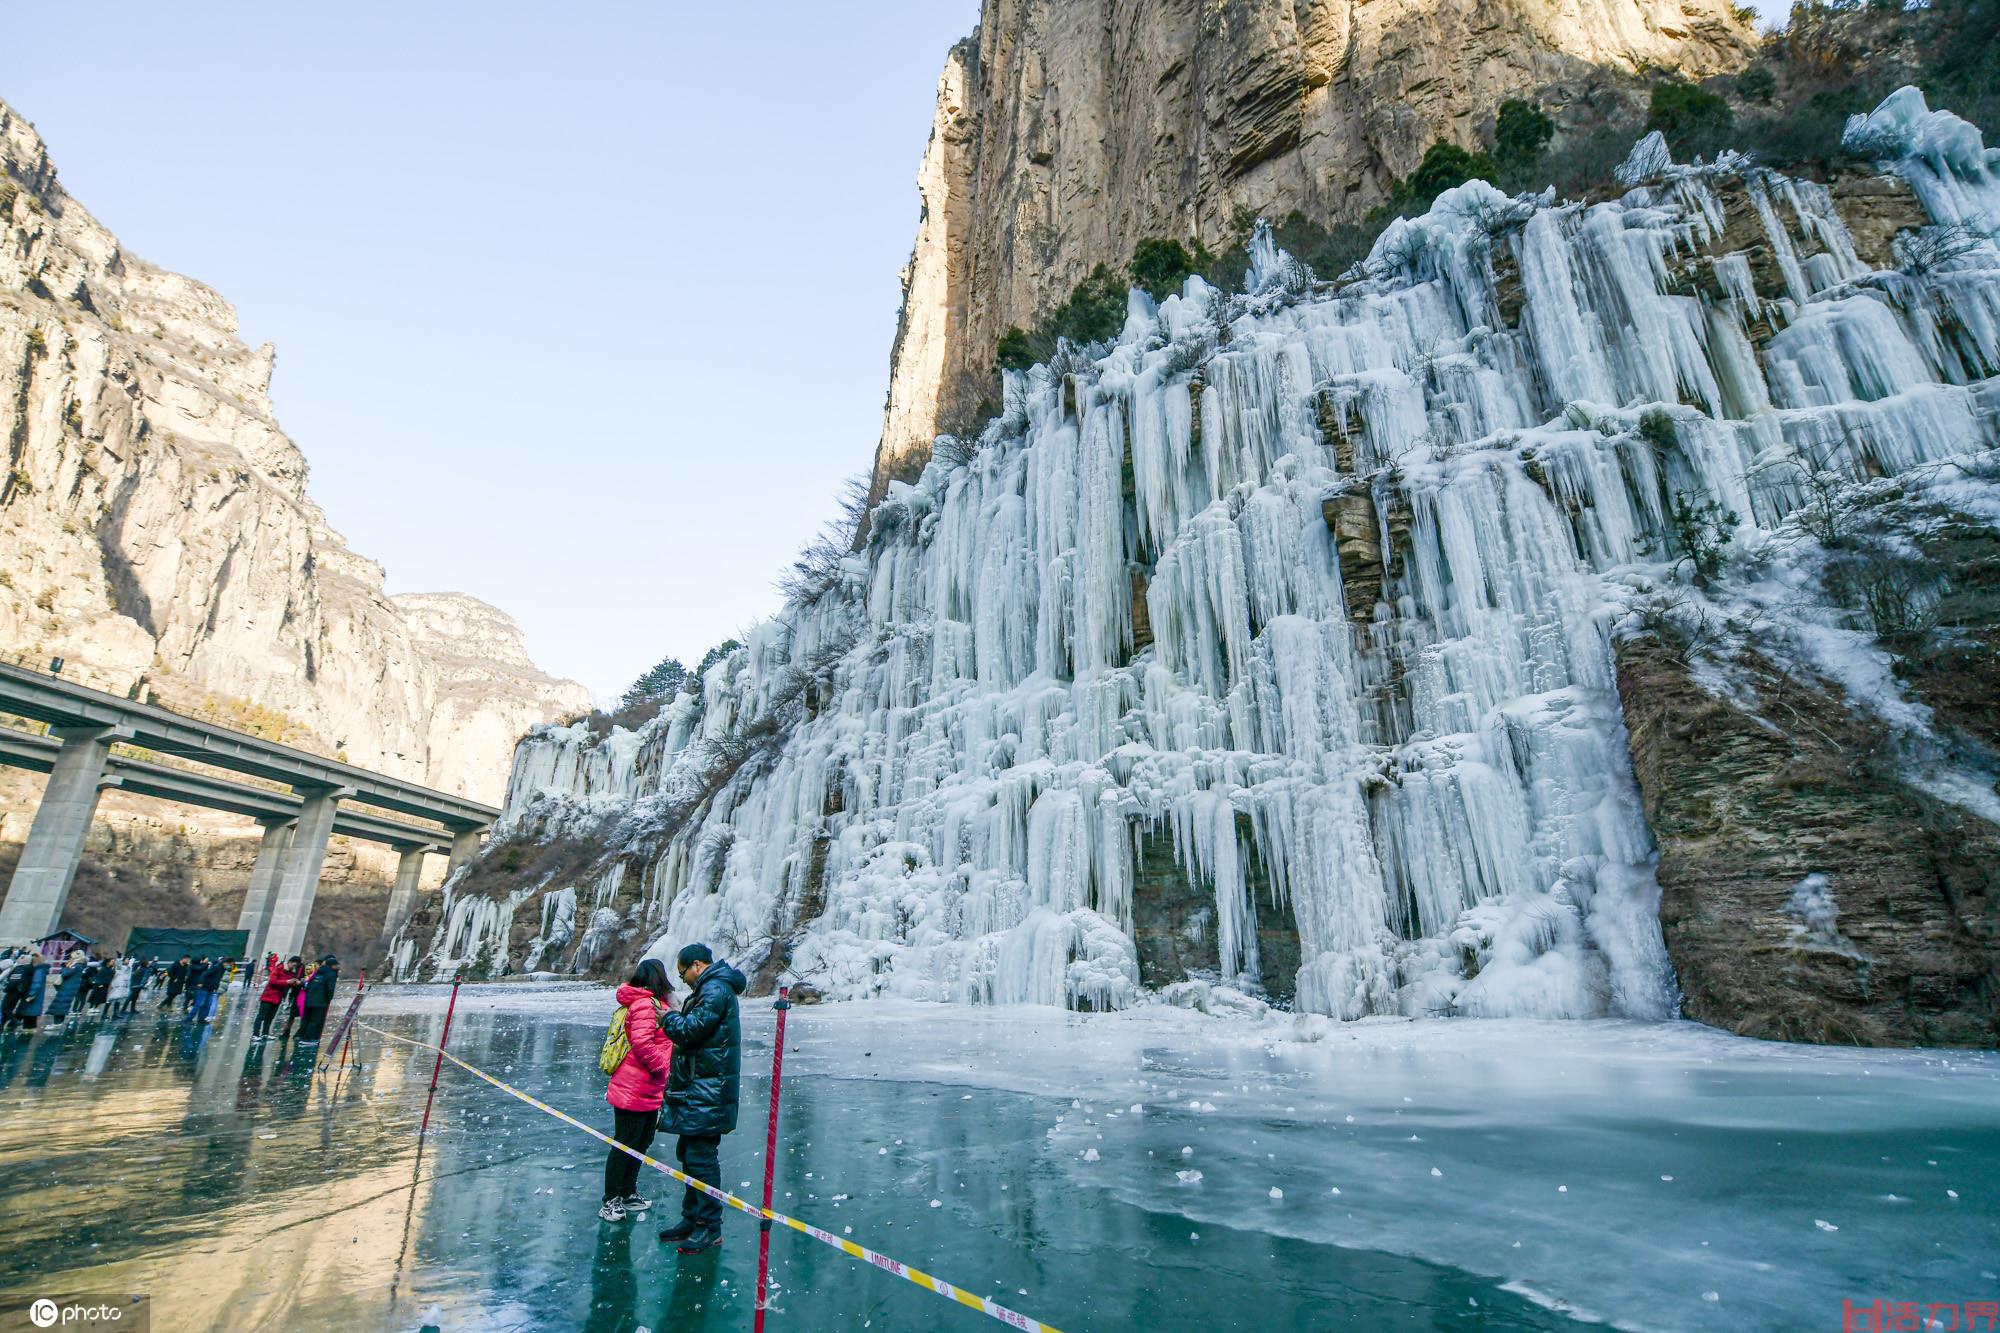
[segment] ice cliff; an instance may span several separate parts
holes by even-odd
[[[2000,160],[1968,126],[1904,89],[1848,133],[1881,167],[1821,184],[1735,160],[1676,167],[1655,137],[1637,147],[1612,198],[1507,197],[1477,181],[1444,194],[1426,216],[1393,224],[1358,271],[1325,282],[1263,243],[1245,296],[1225,299],[1196,280],[1157,307],[1135,292],[1121,338],[1007,380],[1005,413],[977,441],[944,441],[916,484],[892,486],[859,550],[638,732],[544,727],[518,747],[501,835],[400,946],[405,971],[584,969],[706,938],[766,980],[785,970],[830,994],[1113,1007],[1193,978],[1335,1014],[1672,1015],[1680,998],[1660,923],[1657,848],[1633,767],[1618,653],[1700,607],[1714,614],[1714,642],[1676,660],[1725,696],[1732,653],[1757,650],[1811,665],[1847,687],[1846,708],[1887,719],[1915,782],[1978,822],[1994,817],[1990,755],[1949,744],[1883,665],[1882,634],[1818,584],[1807,511],[1825,494],[1900,485],[1989,528],[2000,516],[1993,450],[2000,433]],[[1772,885],[1778,917],[1805,869]]]

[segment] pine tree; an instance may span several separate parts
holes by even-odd
[[[677,658],[668,657],[646,672],[625,691],[621,698],[621,706],[627,708],[658,698],[669,698],[691,683],[689,672]]]

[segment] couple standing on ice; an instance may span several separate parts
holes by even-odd
[[[707,946],[696,942],[679,951],[676,970],[691,992],[684,1008],[676,1012],[665,967],[657,958],[644,958],[615,995],[621,1012],[613,1022],[600,1064],[613,1074],[606,1097],[614,1111],[616,1141],[642,1153],[651,1144],[663,1115],[677,1139],[676,1155],[684,1174],[713,1186],[719,1183],[719,1138],[736,1127],[740,1064],[740,1029],[737,998],[746,988],[746,977],[726,962],[716,962]],[[722,1204],[690,1186],[684,1193],[681,1222],[660,1231],[661,1241],[676,1242],[684,1255],[720,1245]],[[650,1201],[636,1194],[639,1159],[615,1148],[607,1156],[601,1219],[616,1222],[650,1207]]]

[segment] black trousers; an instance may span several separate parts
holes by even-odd
[[[719,1135],[682,1135],[677,1138],[676,1156],[683,1173],[712,1186],[719,1186]],[[690,1187],[685,1190],[682,1206],[682,1217],[700,1226],[718,1226],[721,1220],[723,1207],[720,1202]]]
[[[269,1030],[279,1006],[280,1001],[260,1001],[256,1018],[253,1025],[253,1035],[266,1035]]]
[[[304,1009],[299,1028],[298,1037],[299,1042],[317,1042],[320,1038],[328,1010],[327,1006],[309,1006]]]
[[[646,1151],[656,1136],[659,1117],[659,1111],[631,1111],[613,1106],[615,1121],[614,1138],[620,1143],[642,1152]],[[641,1162],[628,1154],[611,1148],[607,1153],[604,1177],[604,1200],[621,1199],[635,1194]]]

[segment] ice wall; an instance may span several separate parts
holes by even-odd
[[[781,961],[831,994],[1120,1007],[1140,994],[1135,865],[1155,848],[1212,901],[1216,982],[1286,993],[1324,1014],[1669,1015],[1677,1003],[1611,666],[1611,639],[1633,591],[1691,577],[1682,510],[1725,515],[1738,549],[1756,548],[1805,500],[1793,458],[1863,476],[1892,475],[1995,445],[2000,357],[2000,186],[1977,133],[1905,89],[1849,130],[1937,223],[1864,260],[1828,189],[1733,160],[1675,168],[1656,139],[1635,149],[1620,197],[1589,205],[1504,196],[1479,181],[1445,193],[1426,217],[1394,223],[1361,270],[1324,284],[1261,240],[1246,296],[1225,299],[1196,279],[1158,306],[1137,293],[1117,344],[1007,378],[1005,416],[891,493],[825,594],[792,606],[639,733],[544,730],[521,743],[508,804],[515,834],[622,837],[626,856],[543,917],[566,921],[625,902],[663,951],[702,937],[752,964]],[[432,958],[467,957],[482,926],[513,919],[510,903],[452,904]],[[1274,976],[1266,942],[1296,931],[1297,974]]]

